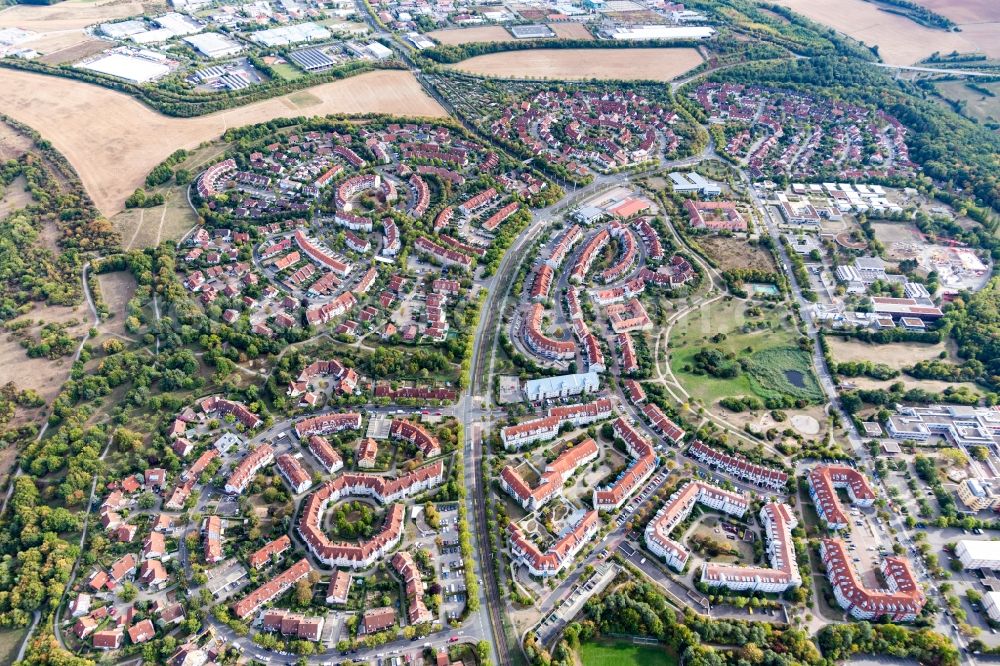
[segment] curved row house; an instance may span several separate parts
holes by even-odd
[[[501,439],[507,449],[519,448],[537,441],[546,441],[556,437],[562,424],[567,422],[577,427],[610,418],[614,412],[610,398],[601,398],[592,402],[574,405],[550,407],[546,416],[503,428],[501,432]]]
[[[633,225],[642,239],[646,249],[647,257],[651,260],[658,261],[663,259],[664,253],[658,233],[651,225],[648,218],[644,217],[640,217]]]
[[[530,295],[531,299],[535,301],[543,301],[548,299],[554,276],[554,272],[551,266],[543,263],[536,272],[533,280]]]
[[[343,460],[340,454],[332,447],[327,439],[318,435],[312,435],[308,437],[308,447],[310,451],[328,473],[333,474],[344,466]]]
[[[433,615],[426,606],[423,599],[424,593],[424,588],[419,570],[410,552],[401,551],[396,553],[391,560],[391,564],[403,580],[407,598],[407,618],[410,625],[426,623],[433,621]]]
[[[770,503],[762,507],[759,515],[760,521],[765,530],[767,553],[771,568],[751,566],[731,565],[707,563],[703,567],[701,579],[704,584],[740,591],[758,591],[768,593],[781,593],[791,588],[800,586],[802,581],[797,562],[791,531],[798,523],[790,507],[783,503]]]
[[[356,175],[348,178],[338,185],[336,189],[335,201],[337,209],[349,212],[354,208],[351,199],[364,192],[381,188],[382,180],[379,174],[369,173]]]
[[[382,220],[384,237],[383,246],[380,252],[384,257],[395,257],[399,252],[401,248],[401,240],[397,224],[389,216]]]
[[[838,499],[836,488],[845,488],[852,502],[860,506],[867,507],[874,505],[876,496],[866,477],[856,469],[845,465],[819,465],[810,470],[808,477],[809,492],[820,518],[830,530],[838,530],[848,528],[851,522]]]
[[[735,456],[714,449],[705,444],[700,440],[695,440],[686,453],[701,462],[726,473],[742,481],[764,487],[776,491],[781,491],[787,486],[788,475],[784,472],[753,463],[739,456]]]
[[[600,522],[597,511],[588,511],[547,550],[543,553],[527,537],[514,522],[508,524],[509,538],[512,560],[525,566],[531,575],[538,577],[549,577],[557,575],[568,565],[599,530]]]
[[[433,436],[421,425],[404,419],[393,419],[390,428],[390,437],[408,441],[416,445],[427,459],[441,454],[441,447],[437,438]]]
[[[237,618],[244,619],[252,615],[264,605],[279,597],[292,587],[295,583],[309,575],[312,569],[307,559],[302,559],[277,576],[271,579],[253,591],[234,605],[233,610]]]
[[[522,338],[526,346],[541,357],[552,360],[571,360],[575,358],[577,345],[571,340],[555,340],[545,334],[542,330],[542,324],[544,309],[541,303],[533,303],[530,312],[522,324]]]
[[[306,491],[312,484],[312,480],[310,475],[303,466],[298,458],[288,453],[284,453],[277,457],[276,462],[279,471],[292,489],[294,494],[299,494]]]
[[[346,497],[372,497],[385,505],[438,485],[443,482],[444,466],[439,460],[396,479],[392,479],[365,473],[349,473],[325,483],[306,499],[298,525],[298,530],[309,549],[318,560],[332,567],[366,568],[397,545],[402,536],[405,506],[398,503],[390,506],[382,531],[370,540],[358,544],[332,542],[322,530],[322,516],[328,504]]]
[[[238,463],[231,473],[225,485],[225,491],[229,494],[239,494],[243,492],[252,480],[258,471],[271,464],[275,460],[273,447],[265,443],[256,449]]]
[[[591,437],[582,442],[564,449],[557,458],[547,465],[538,485],[533,490],[512,465],[505,466],[500,475],[500,486],[518,501],[525,510],[530,511],[538,509],[562,491],[563,484],[570,478],[577,468],[590,462],[598,457],[599,451],[597,444]]]
[[[612,266],[602,272],[599,277],[602,282],[607,283],[612,283],[625,276],[634,264],[638,256],[638,247],[633,233],[625,227],[614,225],[612,228],[612,232],[617,238],[621,239],[622,247],[622,251],[619,260]]]
[[[550,257],[546,260],[546,264],[554,269],[558,268],[568,255],[570,251],[583,237],[582,227],[578,225],[574,224],[567,229],[559,238],[552,250]]]
[[[327,268],[340,277],[347,277],[350,273],[352,269],[351,265],[335,256],[333,252],[323,244],[308,237],[301,229],[297,229],[294,234],[295,241],[300,248],[311,260],[320,265]]]
[[[225,187],[220,187],[220,182],[230,174],[238,169],[234,159],[230,158],[211,166],[204,171],[198,179],[197,188],[199,195],[203,198],[207,199],[218,194]]]
[[[593,506],[600,511],[614,511],[621,507],[628,499],[650,476],[656,468],[657,458],[652,445],[634,428],[624,418],[620,417],[614,423],[613,428],[616,436],[625,442],[627,450],[634,460],[630,464],[609,486],[595,489],[593,493]]]
[[[263,424],[262,420],[247,407],[241,403],[229,400],[216,396],[210,396],[199,401],[198,405],[206,415],[218,414],[222,416],[232,415],[235,419],[249,430],[253,430]]]
[[[454,214],[454,207],[448,206],[441,210],[439,214],[436,217],[434,223],[434,229],[436,232],[448,226]]]
[[[644,535],[645,543],[652,553],[662,558],[666,564],[677,571],[681,571],[687,563],[690,553],[679,543],[669,537],[672,530],[689,516],[695,505],[699,503],[710,508],[739,518],[743,516],[751,504],[749,499],[741,494],[727,491],[702,481],[691,481],[675,491],[646,527]]]
[[[315,391],[314,379],[321,377],[331,377],[337,381],[336,390],[345,394],[352,394],[357,386],[359,379],[357,372],[352,368],[345,367],[342,363],[335,360],[320,360],[312,362],[303,369],[296,380],[289,383],[287,394],[290,398]]]
[[[323,501],[323,487],[309,498],[299,524],[299,531],[311,553],[321,562],[332,567],[346,567],[354,569],[363,569],[372,566],[400,543],[404,529],[405,505],[401,503],[393,503],[388,508],[382,530],[367,540],[354,543],[331,541],[321,530],[322,512],[330,498]]]
[[[842,541],[828,538],[822,540],[820,548],[821,556],[827,571],[827,577],[833,587],[834,595],[841,607],[853,617],[867,620],[886,617],[895,622],[908,622],[916,619],[926,602],[926,598],[907,560],[903,558],[890,556],[885,558],[881,567],[881,572],[886,582],[886,589],[868,589],[855,570],[850,557]]]
[[[350,429],[356,430],[361,428],[362,422],[362,417],[360,413],[349,412],[345,413],[332,413],[309,417],[295,423],[294,428],[296,435],[300,439],[313,435],[323,435],[339,432]]]
[[[413,205],[411,209],[411,216],[415,218],[420,218],[426,213],[430,203],[430,194],[429,189],[426,183],[419,175],[414,174],[410,176],[409,184],[413,191]]]
[[[593,237],[586,244],[582,252],[573,266],[571,270],[569,280],[574,283],[579,283],[583,282],[593,262],[604,247],[610,242],[611,234],[607,228],[603,228]]]

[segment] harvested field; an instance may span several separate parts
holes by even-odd
[[[52,65],[69,64],[77,62],[90,56],[95,55],[105,50],[109,47],[109,43],[101,40],[85,40],[87,41],[78,42],[68,46],[48,51],[46,55],[42,56],[38,61]]]
[[[994,0],[921,0],[920,5],[946,17],[960,25],[973,23],[980,24],[990,22],[1000,22],[1000,5]]]
[[[766,249],[749,244],[747,241],[731,237],[715,236],[703,236],[695,239],[696,244],[701,247],[705,254],[716,262],[720,270],[724,270],[758,268],[766,270],[776,270],[772,255]]]
[[[851,339],[845,339],[838,336],[828,335],[826,339],[833,357],[838,362],[869,361],[881,363],[897,370],[911,366],[920,361],[938,358],[942,351],[948,351],[950,359],[954,360],[953,353],[945,343],[933,344],[910,342],[898,342],[890,344],[871,344]]]
[[[484,26],[480,27],[438,30],[430,32],[426,35],[444,45],[457,45],[480,42],[495,42],[514,41],[513,36],[504,28],[500,26]]]
[[[107,305],[111,318],[100,325],[100,329],[106,333],[125,337],[124,324],[126,317],[126,305],[136,292],[137,284],[132,274],[126,271],[119,271],[96,276],[101,297]]]
[[[925,27],[905,17],[881,10],[876,5],[860,0],[779,0],[780,4],[869,45],[878,45],[881,58],[889,64],[904,65],[914,64],[935,52],[948,53],[953,51],[964,52],[982,51],[991,56],[1000,56],[1000,42],[996,24],[988,25],[984,31],[981,26],[969,26],[978,29],[971,32],[964,30],[958,33]],[[939,0],[940,4],[954,4],[954,0]],[[992,0],[980,0],[995,7]],[[958,4],[966,4],[967,0],[960,0]]]
[[[400,70],[381,70],[308,89],[309,99],[304,98],[301,92],[201,117],[185,119],[166,117],[124,94],[71,80],[5,69],[0,71],[0,111],[31,126],[53,143],[77,170],[85,187],[102,213],[109,216],[122,209],[124,201],[142,183],[150,170],[177,148],[193,148],[205,141],[218,137],[228,128],[263,122],[276,117],[375,112],[413,116],[444,117],[445,111],[425,93],[411,74]]]
[[[568,22],[564,23],[553,23],[548,25],[556,34],[559,39],[575,39],[592,40],[593,36],[584,24],[575,22]]]
[[[79,0],[69,1],[51,5],[16,5],[0,12],[0,28],[15,27],[37,33],[35,38],[22,44],[47,55],[75,47],[80,44],[94,41],[83,31],[87,26],[106,21],[141,14],[147,9],[142,3],[132,0],[101,2],[90,2]],[[110,43],[105,43],[104,48],[110,47]]]
[[[474,57],[449,66],[450,68],[479,75],[507,78],[582,80],[596,78],[601,79],[669,81],[700,64],[703,59],[695,48],[638,48],[633,49],[535,49],[525,51],[503,52]]]

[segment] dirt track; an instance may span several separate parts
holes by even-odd
[[[319,86],[293,94],[198,118],[184,119],[166,117],[124,94],[72,80],[0,68],[0,111],[36,129],[66,156],[79,173],[84,185],[103,214],[109,216],[122,209],[125,198],[139,186],[153,167],[178,148],[194,148],[204,141],[218,137],[228,128],[266,121],[276,117],[312,116],[329,114],[378,112],[414,116],[442,117],[445,111],[425,93],[410,73],[397,70],[382,70]]]

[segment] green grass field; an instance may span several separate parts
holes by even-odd
[[[15,657],[26,634],[26,629],[17,629],[0,631],[0,664],[9,664],[13,663]]]
[[[788,310],[781,306],[763,312],[759,317],[745,316],[746,303],[734,300],[728,302],[723,299],[700,309],[679,321],[672,330],[668,345],[671,369],[692,397],[707,405],[714,404],[724,396],[755,395],[765,399],[770,391],[782,392],[795,397],[817,398],[819,391],[808,354],[796,349],[797,333],[792,323],[787,320]],[[704,348],[715,348],[735,355],[735,360],[753,359],[756,372],[742,372],[734,378],[724,379],[689,371],[695,366],[694,356]],[[800,370],[806,388],[792,386],[780,370]],[[725,339],[712,340],[719,333],[725,335]],[[766,322],[770,326],[755,328],[760,322]]]
[[[286,80],[294,80],[300,78],[305,74],[290,63],[280,64],[272,65],[271,67],[275,74]]]
[[[678,662],[677,658],[662,648],[656,646],[638,645],[626,642],[588,642],[581,645],[579,651],[580,660],[584,666],[675,666]]]

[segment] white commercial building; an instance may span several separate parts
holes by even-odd
[[[250,36],[255,42],[268,47],[280,46],[297,43],[330,39],[331,32],[321,25],[314,23],[301,23],[255,32]]]
[[[232,39],[219,33],[211,32],[199,34],[184,37],[184,41],[194,48],[206,57],[212,59],[232,56],[239,53],[244,49],[241,45]]]
[[[1000,592],[995,591],[991,591],[984,594],[982,600],[984,609],[986,610],[990,619],[996,622],[1000,622]]]
[[[609,39],[623,41],[669,40],[700,39],[707,39],[715,35],[715,30],[710,27],[650,25],[635,25],[633,26],[616,26],[607,30],[602,35]]]
[[[75,65],[76,67],[112,76],[136,83],[144,83],[158,79],[170,73],[170,67],[163,62],[121,53],[111,52],[89,62]]]
[[[528,400],[532,402],[557,398],[564,398],[579,395],[583,393],[595,393],[599,388],[599,375],[595,372],[588,372],[530,380],[525,383],[524,390]]]
[[[955,553],[965,569],[1000,569],[1000,541],[986,541],[962,540],[956,544]]]

